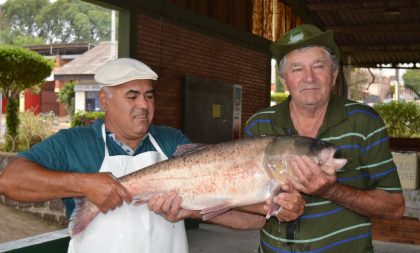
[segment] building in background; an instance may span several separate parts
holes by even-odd
[[[67,64],[66,64],[61,67],[54,70],[54,81],[64,84],[65,82],[74,81],[75,83],[75,111],[99,111],[100,109],[98,97],[98,93],[100,86],[94,79],[94,75],[97,69],[104,64],[109,61],[117,58],[118,54],[118,42],[103,42],[92,49],[86,52]]]
[[[52,111],[56,116],[64,116],[68,114],[63,105],[57,102],[57,94],[64,84],[64,82],[59,81],[55,81],[52,73],[40,87],[41,88],[40,92],[34,92],[29,89],[27,89],[21,93],[20,100],[20,111],[32,111],[37,114],[40,113],[48,113]],[[53,44],[41,45],[25,46],[29,49],[38,53],[48,59],[55,61],[55,69],[65,65],[85,52],[88,51],[94,47],[94,45],[87,43],[70,43],[68,44]],[[7,101],[2,98],[2,112],[5,113],[5,110]]]

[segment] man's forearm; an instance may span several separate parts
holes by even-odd
[[[401,193],[389,193],[383,190],[378,189],[372,190],[363,190],[338,183],[336,183],[327,193],[322,196],[342,206],[352,210],[362,215],[369,217],[381,218],[396,219],[401,218],[404,213],[404,199]]]
[[[236,210],[230,210],[209,220],[208,222],[212,223],[235,229],[245,230],[249,230],[260,229],[264,226],[266,221],[264,216],[259,215],[240,211]]]
[[[76,186],[75,184],[82,184],[81,180],[77,179],[77,174],[46,170],[29,160],[23,158],[19,158],[10,164],[0,176],[0,193],[9,197],[17,201],[28,202],[35,202],[70,196],[82,196],[81,187]]]

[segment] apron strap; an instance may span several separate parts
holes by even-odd
[[[102,125],[102,136],[105,144],[104,147],[105,153],[105,157],[108,157],[109,155],[109,154],[106,141],[106,136],[104,122]]]
[[[157,151],[158,152],[159,152],[164,159],[167,160],[168,158],[162,150],[156,141],[150,133],[148,133],[149,138],[151,142]]]

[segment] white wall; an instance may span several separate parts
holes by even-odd
[[[76,91],[75,94],[75,112],[81,111],[85,111],[85,92],[83,91]]]

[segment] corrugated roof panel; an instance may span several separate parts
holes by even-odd
[[[285,3],[295,7],[295,11],[299,13],[298,9],[303,8],[299,11],[304,11],[308,13],[311,20],[303,20],[306,22],[314,23],[325,29],[334,29],[336,40],[343,52],[350,55],[352,64],[359,66],[372,66],[378,63],[393,63],[393,64],[417,61],[420,62],[420,14],[420,0],[414,0],[386,1],[384,0],[315,0],[299,1],[291,4],[292,0],[284,0]]]

